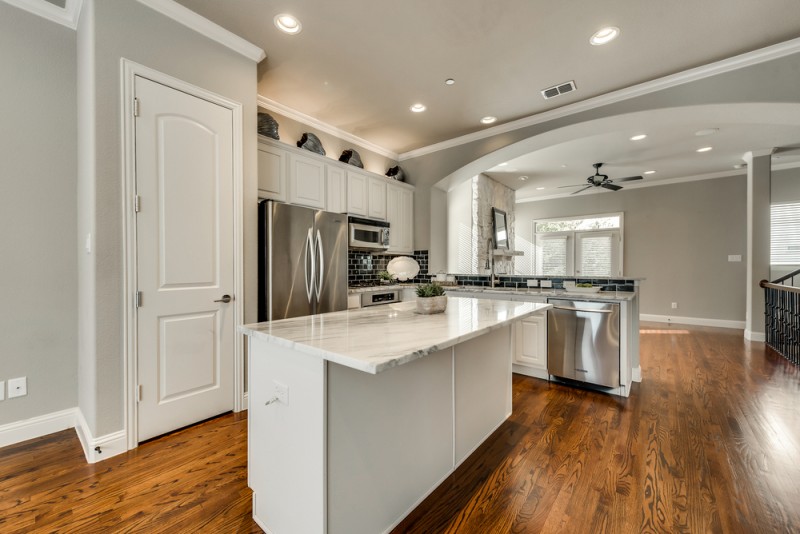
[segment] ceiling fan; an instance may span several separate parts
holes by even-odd
[[[587,178],[585,182],[589,185],[580,184],[563,186],[559,188],[574,187],[582,187],[582,188],[570,194],[576,194],[591,188],[594,187],[601,187],[615,191],[622,189],[622,186],[617,185],[613,182],[623,182],[643,179],[643,176],[633,176],[612,180],[606,175],[600,173],[600,168],[604,163],[596,163],[592,165],[595,169],[595,174]]]

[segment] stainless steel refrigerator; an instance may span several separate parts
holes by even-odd
[[[259,202],[259,266],[258,321],[275,320],[347,309],[347,259],[348,243],[346,215],[284,204],[266,200]]]

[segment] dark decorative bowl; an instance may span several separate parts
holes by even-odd
[[[390,177],[398,181],[404,181],[405,178],[403,170],[398,166],[393,166],[386,172],[386,176]]]
[[[359,153],[353,149],[348,149],[343,151],[341,156],[339,157],[339,161],[358,167],[363,169],[363,165]]]
[[[260,112],[258,114],[258,133],[265,136],[278,140],[280,140],[278,130],[279,126],[276,120],[268,113]]]
[[[312,133],[303,133],[301,140],[297,142],[297,146],[304,149],[317,153],[324,156],[326,152],[323,147],[321,142],[317,136]]]

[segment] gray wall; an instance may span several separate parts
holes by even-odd
[[[77,403],[77,377],[76,140],[76,121],[75,32],[0,2],[0,65],[4,74],[0,104],[0,177],[2,184],[0,199],[0,273],[0,292],[4,301],[0,316],[0,380],[24,376],[28,378],[28,395],[0,402],[0,425],[74,407]]]
[[[245,320],[254,317],[255,304],[246,295],[255,294],[256,276],[257,175],[256,170],[256,67],[255,63],[136,2],[128,0],[86,1],[80,32],[88,32],[80,59],[89,63],[81,80],[89,83],[80,89],[82,95],[94,94],[94,98],[81,98],[81,137],[89,142],[80,151],[82,200],[88,205],[79,222],[79,236],[91,232],[95,237],[95,253],[80,267],[82,313],[88,323],[81,328],[80,406],[94,435],[103,435],[123,428],[123,242],[121,125],[120,120],[120,59],[125,58],[221,95],[243,105],[245,286]]]
[[[717,179],[578,196],[552,200],[516,204],[517,236],[528,240],[532,238],[532,221],[536,219],[618,212],[624,212],[624,247],[623,272],[626,277],[646,277],[641,286],[641,313],[659,315],[741,321],[745,320],[746,248],[746,177],[740,175]],[[727,255],[743,255],[743,262],[727,262]],[[679,302],[678,310],[671,309],[671,302]]]

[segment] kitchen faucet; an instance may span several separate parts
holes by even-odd
[[[487,257],[485,267],[486,269],[490,269],[490,287],[494,289],[496,280],[495,273],[494,265],[493,244],[493,239],[490,237],[487,241]]]

